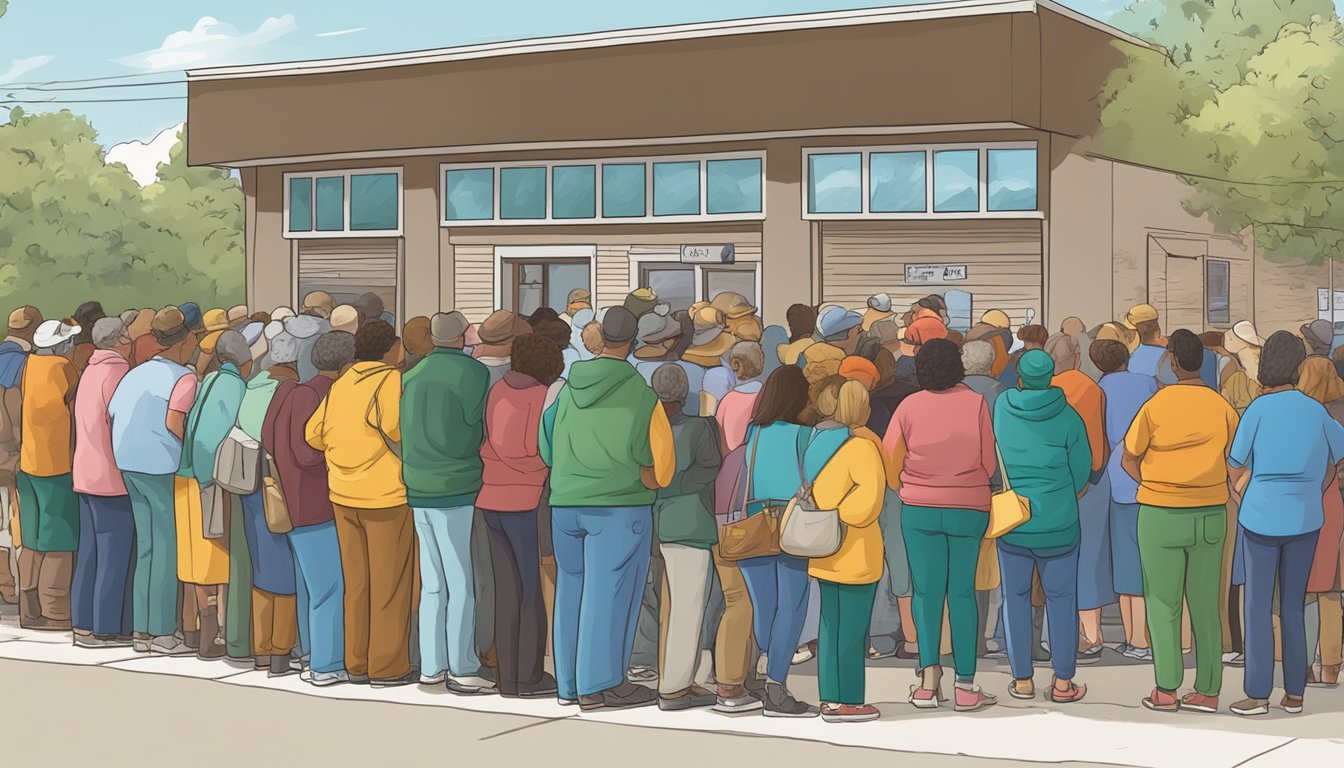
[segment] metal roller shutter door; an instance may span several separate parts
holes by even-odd
[[[373,292],[381,297],[387,310],[397,315],[399,306],[399,240],[395,238],[378,239],[298,240],[298,299],[310,291],[321,290],[330,293],[337,304],[350,303],[365,292]]]
[[[1042,222],[1035,220],[984,220],[922,221],[824,222],[822,229],[822,301],[862,310],[871,294],[888,292],[899,313],[921,297],[957,288],[973,293],[973,317],[991,308],[1006,311],[1016,325],[1025,321],[1027,309],[1034,309],[1039,319],[1042,303]],[[965,265],[966,280],[906,285],[906,265]]]

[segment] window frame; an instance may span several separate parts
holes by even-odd
[[[440,163],[438,173],[439,203],[439,223],[441,227],[556,226],[639,224],[652,223],[693,223],[741,221],[760,221],[766,218],[767,153],[763,150],[729,152],[621,157],[601,157],[548,160],[524,160]],[[708,178],[709,160],[755,159],[761,163],[761,212],[712,214],[708,212]],[[546,172],[546,217],[542,219],[500,219],[500,169],[516,167],[543,167]],[[699,198],[700,214],[654,215],[654,163],[699,162]],[[491,170],[493,180],[494,209],[492,219],[455,220],[446,218],[446,174],[449,170]],[[645,168],[644,215],[636,217],[607,217],[603,215],[603,165],[643,164]],[[554,213],[554,168],[560,166],[595,166],[594,214],[592,218],[555,218]]]
[[[971,142],[805,147],[801,150],[800,210],[803,220],[945,220],[968,219],[1045,219],[1040,190],[1040,144],[1036,141],[1004,141],[1000,142]],[[871,212],[870,159],[873,153],[923,152],[925,156],[925,210],[921,212]],[[1029,149],[1037,152],[1037,184],[1036,209],[1025,211],[990,211],[988,207],[988,152],[992,149]],[[812,181],[810,175],[810,158],[815,155],[856,154],[861,154],[860,172],[861,210],[856,213],[812,213],[808,207]],[[978,154],[978,212],[935,212],[934,153],[954,150],[976,150]]]
[[[515,308],[517,304],[517,288],[516,281],[510,289],[509,282],[514,273],[513,263],[528,261],[547,263],[554,262],[577,263],[587,261],[589,269],[589,294],[596,297],[597,285],[597,245],[564,245],[508,246],[498,245],[493,248],[493,287],[492,292],[493,306],[498,308],[503,306],[504,291],[511,290]]]
[[[687,264],[681,261],[680,254],[649,253],[647,254],[630,254],[628,258],[629,290],[633,291],[641,287],[641,274],[643,267],[650,265],[681,265],[692,269],[694,277],[694,302],[707,301],[712,297],[706,297],[706,271],[754,271],[756,298],[758,313],[763,313],[765,301],[762,291],[762,262],[757,260],[745,261],[737,261],[732,264]]]
[[[1232,283],[1232,261],[1227,259],[1210,258],[1206,256],[1203,261],[1204,277],[1203,293],[1204,313],[1204,320],[1207,326],[1215,328],[1226,328],[1232,326],[1231,313]],[[1225,295],[1227,319],[1215,321],[1212,316],[1212,307],[1210,290],[1212,285],[1211,274],[1211,268],[1216,264],[1225,270]]]
[[[283,200],[282,238],[287,239],[378,238],[402,236],[405,227],[404,184],[403,167],[378,167],[286,172],[282,174]],[[351,229],[351,176],[390,174],[396,175],[397,197],[397,229],[359,230]],[[317,206],[316,201],[316,179],[341,177],[343,189],[343,229],[320,231],[316,229]],[[310,205],[312,218],[312,229],[305,231],[290,231],[290,180],[294,178],[308,178],[312,189]]]

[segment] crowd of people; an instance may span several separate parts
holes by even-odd
[[[1307,684],[1337,685],[1341,666],[1341,540],[1344,536],[1344,383],[1327,321],[1262,338],[1248,321],[1223,332],[1163,331],[1157,310],[1145,304],[1094,328],[1071,316],[1054,332],[991,309],[970,327],[955,331],[937,294],[901,312],[881,293],[863,308],[790,306],[785,327],[765,326],[749,299],[729,292],[676,312],[645,287],[598,311],[585,290],[572,291],[563,313],[545,307],[525,318],[501,309],[478,324],[453,311],[397,322],[372,292],[347,305],[313,291],[298,310],[170,306],[108,315],[97,301],[80,305],[69,319],[46,319],[31,305],[13,310],[0,351],[0,507],[5,514],[0,600],[16,604],[24,628],[71,632],[75,646],[249,661],[272,676],[298,674],[313,685],[442,686],[461,696],[550,697],[584,711],[649,705],[855,722],[880,717],[865,693],[865,661],[892,656],[918,661],[908,701],[919,710],[945,706],[944,665],[953,668],[952,707],[973,713],[997,702],[975,682],[978,657],[1007,658],[1012,698],[1035,698],[1034,664],[1054,671],[1044,699],[1066,705],[1087,696],[1076,669],[1101,658],[1103,607],[1119,605],[1122,655],[1152,665],[1156,686],[1141,704],[1156,711],[1218,711],[1224,665],[1245,666],[1245,698],[1229,708],[1239,716],[1268,713],[1276,661],[1283,665],[1283,710],[1300,713]],[[820,706],[798,700],[787,686],[792,665],[816,658]],[[1194,651],[1194,690],[1182,695],[1185,655]]]

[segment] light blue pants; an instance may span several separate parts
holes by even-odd
[[[557,574],[554,614],[554,662],[559,698],[572,699],[612,689],[624,681],[633,649],[638,610],[646,581],[652,545],[652,509],[648,506],[632,507],[552,507],[552,535]]]
[[[809,560],[784,554],[739,560],[738,563],[753,606],[754,635],[758,646],[767,656],[767,676],[772,681],[783,684],[786,680],[805,623],[811,584],[807,572]]]
[[[306,608],[303,602],[299,604],[299,633],[307,637],[311,671],[318,673],[344,671],[344,586],[339,545],[334,521],[322,524],[295,528],[287,535],[298,571],[300,594],[307,593]]]
[[[481,667],[476,647],[476,602],[471,553],[474,507],[469,505],[449,508],[412,508],[418,541],[421,579],[421,600],[419,610],[419,639],[421,672],[425,676],[434,676],[444,671],[457,676],[476,675]]]

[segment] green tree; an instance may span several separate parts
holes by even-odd
[[[105,165],[105,152],[88,120],[67,111],[29,114],[16,107],[8,124],[0,125],[0,261],[0,306],[34,304],[50,317],[68,314],[81,302],[97,298],[109,311],[189,301],[225,305],[235,303],[242,294],[242,194],[237,182],[216,168],[186,168],[180,143],[167,164],[160,165],[158,181],[142,191],[122,164]]]
[[[1152,0],[1132,5],[1112,18],[1112,22],[1160,48],[1166,55],[1129,54],[1127,66],[1115,72],[1102,91],[1102,128],[1097,138],[1102,153],[1181,173],[1192,190],[1184,205],[1194,214],[1205,214],[1224,231],[1237,232],[1253,225],[1258,246],[1273,259],[1316,262],[1326,258],[1344,258],[1339,249],[1344,242],[1344,132],[1337,112],[1344,103],[1344,30],[1330,0]]]

